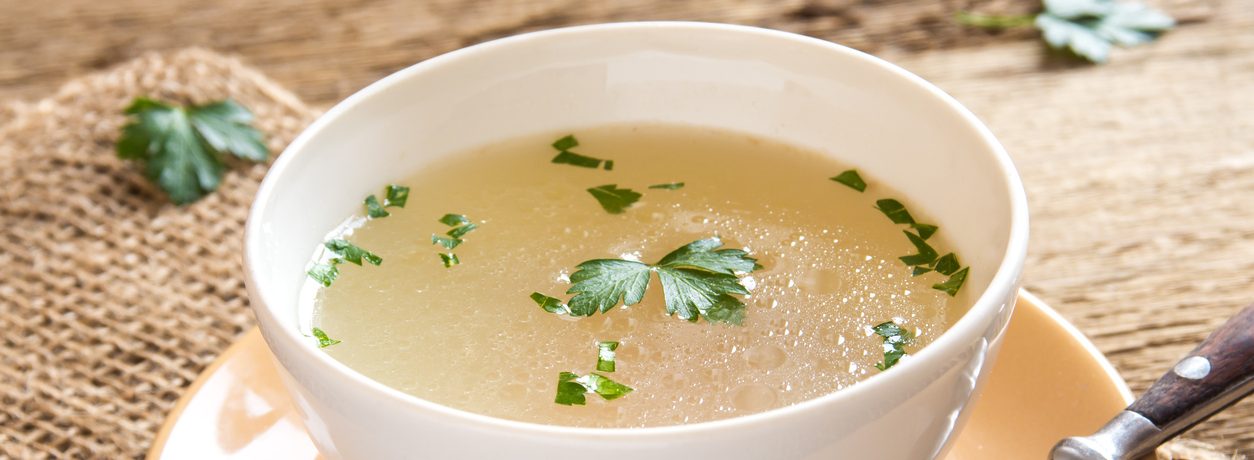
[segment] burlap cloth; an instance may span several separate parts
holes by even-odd
[[[168,100],[205,101],[231,96],[253,110],[276,153],[316,116],[317,112],[239,61],[204,51],[190,50],[167,55],[152,55],[67,84],[52,97],[31,105],[8,105],[0,110],[0,335],[0,457],[124,458],[141,456],[180,393],[215,356],[252,323],[241,275],[242,230],[248,206],[267,166],[255,165],[228,172],[218,192],[185,208],[172,207],[134,167],[117,160],[111,147],[124,120],[121,111],[135,96],[148,95]],[[1186,445],[1176,445],[1176,458],[1228,458]],[[1111,328],[1136,325],[1144,311],[1129,307]],[[1196,330],[1170,337],[1183,345],[1198,339]],[[1202,331],[1220,318],[1213,315],[1198,319]],[[1103,187],[1103,183],[1075,183],[1076,189]],[[1233,168],[1249,171],[1249,156]],[[1225,237],[1250,239],[1249,231]],[[1163,238],[1196,238],[1165,232]],[[1048,221],[1051,215],[1038,213],[1034,218]],[[1224,177],[1228,169],[1209,172]]]

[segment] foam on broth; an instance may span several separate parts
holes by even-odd
[[[567,133],[551,133],[512,140],[445,159],[399,183],[412,187],[407,206],[354,230],[346,239],[383,257],[382,266],[342,266],[339,279],[316,295],[314,324],[342,342],[324,351],[365,375],[418,397],[472,412],[528,422],[589,427],[638,427],[692,423],[760,412],[828,394],[881,372],[872,366],[883,359],[883,342],[869,327],[891,319],[918,333],[913,351],[933,340],[969,306],[965,289],[955,298],[930,287],[945,278],[935,273],[914,277],[898,257],[915,252],[901,230],[873,206],[876,198],[906,199],[871,176],[864,194],[827,179],[850,167],[810,151],[736,133],[688,126],[632,125],[579,130],[577,153],[616,161],[612,171],[553,164],[551,141]],[[652,262],[688,242],[717,235],[731,248],[747,248],[763,267],[744,280],[752,289],[743,326],[690,322],[666,316],[660,283],[654,278],[642,303],[580,319],[544,312],[527,296],[534,290],[567,300],[568,276],[581,261],[599,258],[629,258]],[[558,372],[585,374],[595,369],[597,340],[619,340],[617,372],[604,374],[636,390],[613,402],[589,394],[588,406],[563,406],[553,403]],[[480,225],[455,251],[462,264],[445,269],[429,237],[449,229],[436,220],[446,213],[464,214]],[[585,189],[609,183],[641,192],[644,197],[622,215],[608,214]],[[651,184],[685,182],[680,190],[646,189]],[[929,241],[945,253],[945,228]],[[927,215],[911,208],[917,219]]]

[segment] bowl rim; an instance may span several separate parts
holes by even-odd
[[[866,63],[917,86],[952,110],[982,141],[998,167],[1010,197],[1010,232],[1002,259],[991,281],[971,307],[933,342],[894,367],[895,371],[866,378],[848,387],[794,404],[752,414],[688,424],[636,427],[599,428],[552,425],[501,418],[450,407],[397,390],[360,373],[309,344],[307,338],[292,328],[280,327],[281,333],[262,334],[267,341],[279,341],[307,357],[322,377],[342,380],[377,398],[404,405],[406,409],[489,430],[508,430],[523,434],[604,440],[685,436],[770,423],[847,400],[859,398],[893,382],[926,377],[922,361],[940,359],[946,354],[961,348],[963,337],[978,337],[984,333],[980,318],[995,317],[1000,308],[1014,308],[1003,304],[1003,294],[1014,292],[1026,257],[1028,238],[1028,208],[1022,182],[1007,152],[990,131],[973,113],[938,87],[911,72],[878,57],[825,40],[782,31],[751,26],[691,21],[643,21],[583,25],[538,31],[496,39],[435,56],[395,72],[363,88],[332,107],[299,134],[271,166],[257,192],[246,223],[244,267],[252,307],[260,323],[281,324],[257,268],[266,262],[256,248],[261,246],[263,218],[280,179],[314,136],[366,100],[377,97],[402,81],[418,77],[448,62],[530,40],[593,33],[636,31],[645,33],[658,29],[684,30],[696,33],[741,34],[819,48]],[[276,359],[284,369],[288,365]]]

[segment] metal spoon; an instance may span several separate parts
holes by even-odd
[[[1216,330],[1167,373],[1151,386],[1149,390],[1093,435],[1063,439],[1051,451],[1051,460],[1133,460],[1152,454],[1156,447],[1254,392],[1254,305],[1246,307]]]

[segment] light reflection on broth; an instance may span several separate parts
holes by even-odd
[[[347,238],[384,258],[382,266],[342,266],[339,278],[316,297],[315,324],[343,342],[324,351],[365,375],[419,397],[471,412],[537,423],[593,427],[634,427],[692,423],[760,412],[824,395],[881,372],[873,366],[885,357],[882,338],[871,335],[870,326],[893,319],[919,335],[911,352],[931,341],[969,305],[964,292],[953,298],[930,287],[946,278],[933,272],[916,277],[897,257],[916,252],[901,230],[874,207],[876,198],[904,198],[869,176],[866,194],[827,179],[849,167],[815,153],[740,134],[689,126],[635,125],[579,130],[579,154],[615,160],[613,171],[552,164],[552,141],[565,133],[522,138],[470,152],[434,164],[401,183],[412,188],[407,205],[386,218],[370,220]],[[567,300],[568,278],[578,263],[596,258],[636,258],[650,263],[688,242],[717,235],[730,248],[747,248],[764,268],[749,275],[752,290],[743,326],[684,321],[667,315],[655,274],[642,303],[579,319],[545,312],[527,297],[534,290]],[[606,375],[636,391],[613,402],[589,394],[587,406],[563,406],[553,403],[558,372],[569,371],[582,375],[595,370],[598,340],[618,340],[617,371]],[[455,251],[462,264],[445,269],[430,238],[449,229],[436,220],[447,213],[463,213],[480,225]],[[607,214],[584,189],[611,183],[643,193],[643,198],[621,215]],[[649,185],[684,181],[679,190],[647,189]],[[944,227],[929,242],[946,249]],[[910,209],[920,221],[927,214]]]

